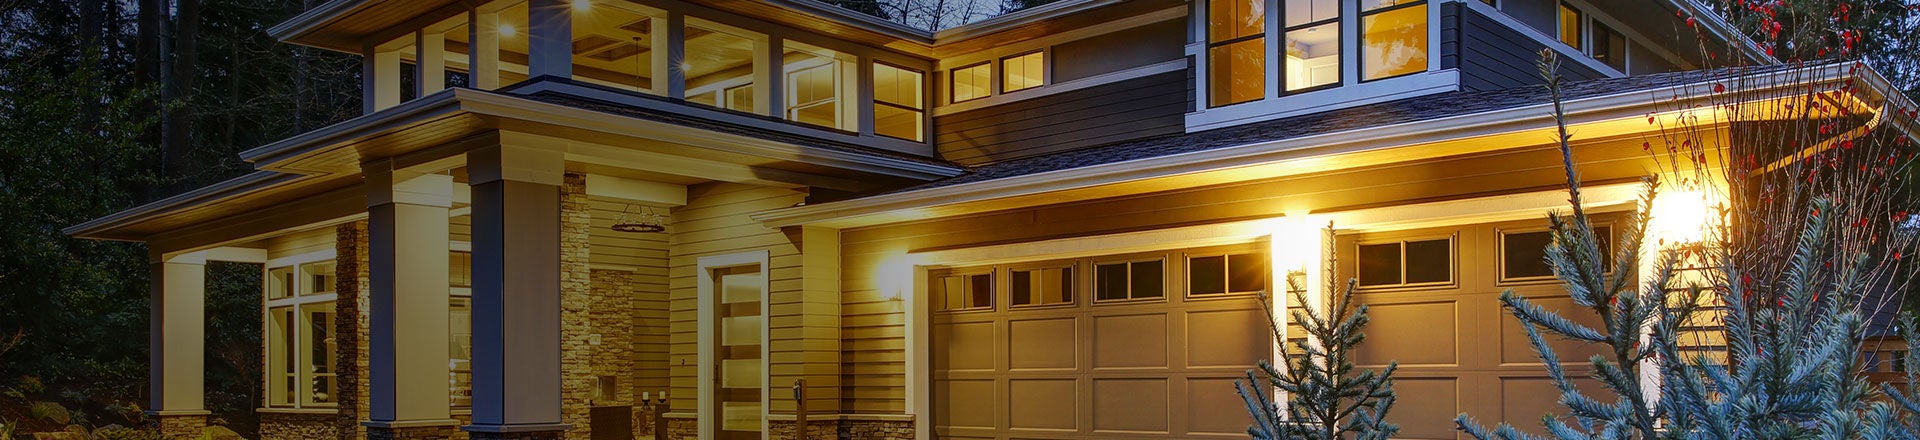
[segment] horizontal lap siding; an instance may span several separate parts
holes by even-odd
[[[1279,216],[1290,210],[1307,209],[1323,212],[1354,207],[1368,207],[1556,188],[1564,182],[1558,150],[1542,145],[1502,152],[1246,183],[1013,210],[956,218],[850,229],[842,232],[844,369],[850,413],[900,413],[906,411],[905,302],[891,300],[884,290],[903,275],[885,272],[909,270],[895,262],[908,252],[1116,233]],[[1581,144],[1582,176],[1595,181],[1643,177],[1649,165],[1636,140],[1616,140]],[[914,286],[899,286],[909,295]]]
[[[943,116],[935,117],[935,140],[942,158],[964,164],[972,165],[1052,153],[1134,139],[1181,132],[1190,96],[1184,71],[1175,71]]]
[[[1458,27],[1456,36],[1446,38],[1458,41],[1458,65],[1462,75],[1463,89],[1479,91],[1504,89],[1542,84],[1538,68],[1539,52],[1545,45],[1478,12],[1459,4],[1449,4],[1447,14],[1457,14]],[[1598,79],[1607,77],[1597,71],[1575,62],[1562,62],[1558,74],[1570,80]],[[1563,54],[1561,56],[1585,56]]]

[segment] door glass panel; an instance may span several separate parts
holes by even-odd
[[[1380,244],[1362,245],[1358,247],[1358,285],[1363,286],[1392,285],[1401,284],[1401,243],[1386,243]]]
[[[1445,282],[1451,281],[1451,239],[1441,239],[1439,240],[1415,241],[1406,243],[1406,283],[1422,283]]]
[[[1131,263],[1131,284],[1132,298],[1158,298],[1164,296],[1164,263],[1160,260],[1137,262]]]
[[[1196,257],[1189,260],[1189,272],[1190,294],[1197,295],[1225,293],[1226,285],[1225,275],[1226,271],[1225,265],[1226,261],[1224,256],[1209,256],[1207,257]]]
[[[763,386],[762,355],[763,320],[762,309],[765,280],[758,265],[714,270],[715,285],[719,292],[716,312],[718,336],[714,353],[717,386],[713,391],[721,418],[717,439],[761,439]]]

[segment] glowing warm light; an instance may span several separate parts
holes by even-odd
[[[1290,271],[1302,271],[1317,262],[1320,242],[1320,229],[1308,216],[1303,213],[1290,215],[1275,221],[1270,240],[1270,255],[1276,274],[1283,275]],[[1284,278],[1275,278],[1275,280],[1284,280]]]
[[[1653,202],[1649,230],[1662,240],[1674,243],[1697,243],[1703,239],[1709,225],[1713,208],[1705,194],[1699,191],[1666,191],[1658,194]]]
[[[578,10],[585,10],[591,8],[591,0],[574,0],[573,7]]]
[[[517,29],[513,25],[504,23],[499,25],[499,29],[498,30],[500,35],[506,37],[512,37],[516,35]]]
[[[891,301],[901,300],[906,291],[912,287],[913,268],[907,259],[905,254],[890,257],[877,266],[875,284],[881,297]]]

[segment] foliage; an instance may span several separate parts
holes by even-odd
[[[1292,314],[1293,322],[1299,323],[1308,337],[1292,342],[1299,355],[1287,356],[1284,372],[1264,360],[1258,363],[1258,372],[1249,369],[1245,382],[1236,380],[1236,388],[1254,421],[1247,431],[1253,438],[1263,440],[1294,439],[1330,440],[1347,439],[1386,439],[1398,432],[1398,426],[1384,421],[1395,400],[1392,375],[1398,363],[1391,363],[1382,371],[1355,371],[1354,352],[1365,339],[1364,328],[1368,324],[1367,306],[1353,304],[1354,281],[1349,280],[1324,315],[1311,306]],[[1309,304],[1306,290],[1290,278],[1289,282],[1295,302]],[[1283,340],[1282,323],[1269,313],[1269,327],[1275,340]],[[1286,393],[1287,403],[1284,414],[1271,397],[1276,390]],[[1272,309],[1265,294],[1260,297],[1267,311]]]
[[[1920,96],[1920,3],[1912,0],[1724,0],[1716,3],[1716,10],[1747,35],[1764,52],[1789,63],[1809,60],[1858,58],[1867,61],[1912,96]]]
[[[0,440],[13,440],[18,426],[11,420],[0,418]]]

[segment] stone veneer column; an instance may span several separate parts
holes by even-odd
[[[367,372],[369,391],[368,439],[451,439],[459,422],[452,419],[449,406],[448,323],[449,212],[452,202],[453,176],[398,169],[389,160],[363,164],[367,192],[371,330],[366,341],[370,360]]]
[[[591,435],[589,420],[592,402],[597,390],[596,353],[602,345],[593,344],[592,335],[598,334],[591,316],[593,297],[589,264],[590,249],[591,207],[585,189],[585,175],[566,172],[561,186],[560,213],[560,283],[562,338],[562,421],[575,427],[564,436],[569,440],[588,440]]]
[[[150,324],[150,414],[158,420],[162,437],[168,439],[193,439],[199,437],[206,424],[207,414],[204,404],[205,254],[196,252],[170,257],[155,255],[151,263]]]
[[[354,440],[367,438],[365,428],[359,422],[369,419],[366,376],[369,366],[366,344],[370,330],[369,299],[369,244],[368,223],[362,220],[336,226],[336,318],[335,327],[339,389],[348,391],[342,392],[338,404],[338,414],[335,428],[340,440]]]
[[[571,427],[562,420],[563,299],[562,202],[564,159],[558,152],[524,144],[510,133],[502,133],[499,145],[475,149],[467,153],[469,182],[472,188],[474,392],[472,424],[462,427],[476,440],[503,439],[561,439]]]

